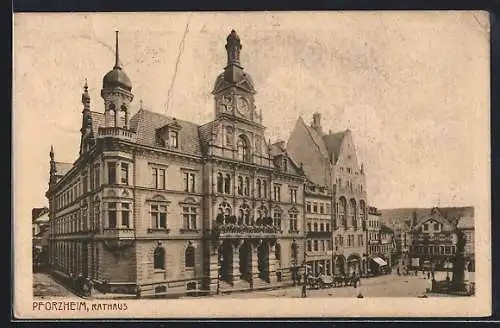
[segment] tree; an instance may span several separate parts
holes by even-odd
[[[457,238],[456,251],[453,263],[452,280],[451,289],[455,291],[461,291],[465,290],[464,278],[465,264],[465,235],[461,229],[457,229],[456,234],[457,232]]]

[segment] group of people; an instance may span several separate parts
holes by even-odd
[[[359,273],[354,271],[350,273],[350,275],[342,277],[345,281],[350,281],[352,286],[356,289],[361,283],[361,277]],[[301,289],[302,291],[301,296],[303,297],[307,297],[307,288],[308,282],[312,280],[313,276],[311,272],[307,271],[305,276],[304,278],[305,280],[303,284]],[[324,275],[324,271],[321,271],[319,275],[314,278],[318,278]],[[347,287],[347,282],[346,285]]]
[[[402,275],[407,276],[411,276],[413,272],[409,268],[405,266],[401,270],[400,267],[397,267],[397,273],[400,277]],[[430,279],[434,279],[434,271],[427,270],[424,268],[421,270],[424,277],[425,278]],[[419,270],[417,269],[414,270],[414,275],[417,276],[419,275]]]

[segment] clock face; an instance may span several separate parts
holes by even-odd
[[[239,112],[244,115],[248,115],[250,110],[249,102],[248,101],[245,97],[241,96],[238,96],[237,101],[237,107]]]

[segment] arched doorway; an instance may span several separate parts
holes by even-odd
[[[250,274],[250,270],[252,259],[252,252],[251,245],[246,242],[246,241],[240,246],[239,251],[239,267],[241,279],[245,280],[250,281],[251,276]]]
[[[336,257],[334,265],[334,274],[337,275],[345,275],[345,258],[341,255]]]
[[[230,270],[233,266],[233,246],[230,241],[226,240],[224,240],[222,245],[219,249],[220,268],[221,272],[220,274],[221,278],[221,280],[224,280],[230,282]]]
[[[348,275],[357,274],[359,275],[361,272],[361,261],[360,256],[356,254],[351,254],[347,259],[347,271]]]
[[[269,282],[269,244],[265,242],[262,242],[258,247],[258,263],[259,277],[263,280]]]

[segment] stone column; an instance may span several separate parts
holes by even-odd
[[[208,279],[207,288],[210,294],[216,294],[218,290],[220,275],[219,271],[220,269],[219,256],[219,251],[222,244],[219,240],[216,242],[210,243],[208,244],[211,248],[209,252],[208,271]]]
[[[269,255],[268,259],[269,265],[268,269],[269,273],[269,282],[272,283],[277,283],[276,266],[275,248],[275,244],[269,244]]]
[[[240,278],[239,263],[239,248],[241,245],[241,241],[232,244],[232,256],[233,254],[232,262],[232,266],[229,270],[230,280],[232,281],[233,285],[239,282]]]
[[[253,287],[256,282],[260,281],[258,263],[258,251],[259,243],[252,243],[251,246],[251,264],[249,268],[250,284],[251,288]]]

